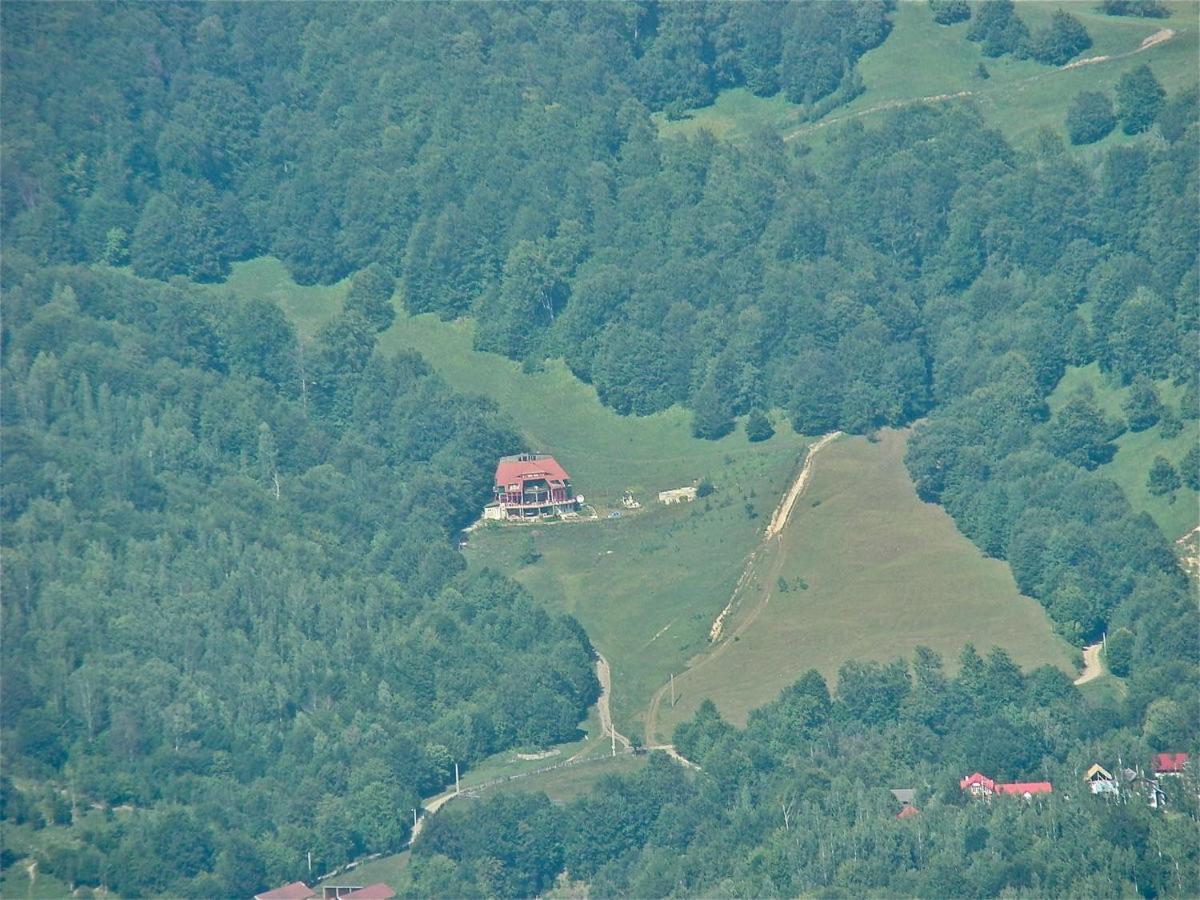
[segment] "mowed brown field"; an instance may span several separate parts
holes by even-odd
[[[848,659],[888,660],[910,656],[918,644],[941,652],[952,672],[963,645],[970,640],[983,652],[994,645],[1003,646],[1024,669],[1049,662],[1071,673],[1071,647],[1054,635],[1041,605],[1019,593],[1006,562],[987,558],[959,532],[943,508],[919,501],[902,462],[909,432],[886,429],[875,444],[863,437],[843,437],[821,451],[810,483],[778,543],[768,548],[755,565],[755,581],[731,617],[727,641],[696,660],[693,669],[676,676],[676,706],[664,698],[658,716],[657,735],[667,739],[674,725],[690,717],[703,699],[711,698],[726,717],[741,725],[751,709],[768,702],[807,669],[816,668],[834,685],[839,666]],[[785,592],[778,584],[779,576],[789,584]]]

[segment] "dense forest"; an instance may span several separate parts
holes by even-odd
[[[418,357],[375,354],[375,329],[353,302],[302,352],[279,308],[263,302],[218,301],[199,288],[73,268],[28,269],[5,261],[4,276],[4,638],[5,818],[16,824],[81,821],[82,842],[63,846],[43,866],[69,883],[105,884],[124,895],[238,896],[298,874],[308,852],[320,868],[403,843],[419,800],[453,778],[453,769],[512,746],[540,746],[572,738],[598,691],[590,643],[575,620],[547,614],[516,585],[490,573],[468,576],[449,539],[490,495],[492,462],[521,445],[487,402],[454,394]],[[83,815],[93,803],[148,811],[130,821]],[[13,782],[44,780],[46,792],[13,794]]]
[[[1200,220],[1196,91],[1168,94],[1145,65],[1106,94],[1077,97],[1065,127],[1073,144],[1093,143],[1116,129],[1147,137],[1078,158],[1049,130],[1028,150],[1013,148],[971,105],[915,106],[843,125],[818,149],[764,130],[741,143],[660,137],[653,116],[679,118],[732,86],[798,103],[798,120],[816,120],[864,90],[855,63],[890,34],[890,2],[319,4],[4,4],[0,9],[4,130],[0,174],[4,562],[3,819],[24,829],[75,822],[76,838],[44,853],[42,868],[72,884],[105,885],[123,894],[239,895],[328,866],[404,843],[415,802],[451,778],[453,763],[570,738],[597,693],[587,635],[494,573],[468,573],[451,540],[487,496],[493,460],[521,445],[490,404],[452,392],[419,357],[380,354],[394,291],[409,312],[476,317],[479,348],[533,363],[559,356],[622,415],[688,407],[697,437],[716,439],[776,408],[805,434],[915,423],[907,464],[922,499],[942,504],[984,553],[1009,561],[1018,584],[1076,645],[1109,633],[1110,668],[1128,678],[1126,699],[1084,716],[1073,688],[1048,670],[1023,675],[995,654],[950,681],[933,661],[845,671],[834,691],[808,677],[737,732],[706,711],[676,739],[704,769],[694,780],[659,763],[562,811],[538,799],[504,800],[437,818],[415,856],[413,893],[532,895],[565,870],[603,894],[730,893],[1195,893],[1194,796],[1173,801],[1180,819],[1095,805],[1069,826],[1061,806],[963,807],[946,774],[985,750],[1005,776],[1061,775],[1101,754],[1196,747],[1200,618],[1167,539],[1100,471],[1124,429],[1177,428],[1200,417],[1197,374]],[[233,260],[275,254],[302,284],[354,279],[346,307],[310,341],[301,343],[277,306],[196,287],[225,277]],[[930,3],[937,21],[962,21],[981,53],[1060,65],[1091,45],[1085,28],[1066,11],[1032,32],[1009,0],[972,4]],[[1080,393],[1051,415],[1047,400],[1068,367],[1090,364],[1133,390],[1121,421]],[[923,824],[875,822],[899,773],[926,792]],[[1198,453],[1154,464],[1152,491],[1168,494],[1200,480]],[[503,858],[485,852],[520,822],[529,839]],[[1157,2],[1105,2],[1111,15],[1160,16]],[[1178,407],[1157,396],[1165,378],[1185,387]],[[607,815],[613,835],[587,831]]]

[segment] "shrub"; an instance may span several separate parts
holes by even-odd
[[[968,20],[971,15],[970,7],[965,0],[929,0],[929,5],[936,23],[942,25],[949,25]]]
[[[1086,91],[1076,95],[1069,107],[1066,119],[1066,126],[1069,139],[1073,145],[1091,144],[1102,139],[1112,132],[1116,124],[1116,120],[1111,101],[1104,93]]]
[[[748,440],[752,442],[761,442],[769,439],[776,433],[768,417],[761,411],[756,409],[751,412],[746,423],[745,429]]]
[[[1165,458],[1161,456],[1156,456],[1151,466],[1147,480],[1147,487],[1152,495],[1159,496],[1174,493],[1181,486],[1181,480],[1179,474],[1173,465]]]
[[[1030,43],[1031,56],[1039,62],[1050,65],[1062,65],[1084,50],[1092,46],[1092,41],[1085,27],[1074,17],[1059,9],[1053,15],[1050,25],[1037,31],[1032,37]]]

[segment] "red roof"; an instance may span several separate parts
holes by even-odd
[[[1189,760],[1189,753],[1159,753],[1154,756],[1154,769],[1156,773],[1181,773]]]
[[[1022,783],[996,783],[995,788],[996,792],[1002,794],[1022,795],[1045,794],[1052,793],[1052,785],[1048,782],[1030,782]]]
[[[965,778],[960,781],[960,789],[966,790],[970,787],[977,785],[984,787],[990,790],[994,790],[996,786],[993,780],[977,772]]]
[[[896,818],[903,820],[919,814],[920,811],[915,806],[907,805],[896,815]]]
[[[254,900],[309,900],[318,896],[312,889],[302,882],[298,881],[255,895]]]
[[[342,895],[341,900],[390,900],[396,896],[396,892],[391,887],[385,883],[376,883],[364,887],[351,893]]]
[[[529,479],[542,478],[549,480],[568,481],[569,476],[559,463],[551,456],[541,456],[533,459],[534,454],[524,454],[526,458],[516,457],[502,458],[498,464],[495,475],[495,484],[505,486]]]

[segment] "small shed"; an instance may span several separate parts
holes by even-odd
[[[915,798],[915,789],[891,789],[890,792],[903,806],[911,806]]]
[[[658,492],[658,498],[660,502],[666,505],[672,505],[677,503],[692,502],[697,498],[697,486],[689,486],[671,490]]]

